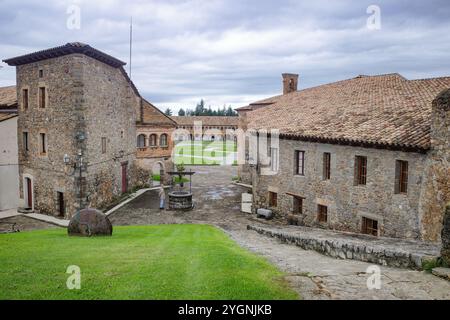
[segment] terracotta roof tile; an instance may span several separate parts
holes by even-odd
[[[258,105],[268,103],[272,104],[248,113],[248,129],[279,129],[282,134],[313,140],[355,143],[359,142],[387,147],[392,146],[423,149],[429,149],[430,145],[431,110],[432,102],[439,93],[445,89],[450,88],[450,77],[418,80],[408,80],[397,74],[375,76],[360,76],[356,78],[323,85],[267,99],[253,104]]]
[[[17,96],[16,87],[14,86],[9,86],[7,87],[0,87],[0,109],[17,109]]]

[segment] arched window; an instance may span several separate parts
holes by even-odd
[[[156,134],[151,134],[153,135],[150,135],[149,141],[149,145],[153,147],[156,146],[157,146],[157,138]]]
[[[160,137],[160,146],[163,147],[167,147],[168,145],[168,138],[167,134],[162,134]]]
[[[137,147],[140,148],[145,148],[145,136],[144,134],[140,134],[137,138]]]

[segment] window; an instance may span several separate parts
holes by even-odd
[[[327,223],[328,219],[328,206],[318,205],[318,221],[321,223]]]
[[[269,192],[269,206],[272,207],[277,207],[278,201],[278,194],[273,192]]]
[[[163,147],[167,147],[168,145],[168,140],[167,136],[168,138],[167,134],[162,134],[160,137],[160,146]]]
[[[120,133],[121,140],[122,139],[124,138],[124,130],[121,130]]]
[[[274,172],[278,172],[279,166],[279,155],[278,148],[270,148],[271,166],[271,171]]]
[[[106,137],[102,137],[101,143],[102,149],[102,154],[105,154],[106,152],[107,145],[107,141]]]
[[[303,198],[295,196],[293,198],[293,214],[303,214]]]
[[[295,166],[296,164],[295,173],[296,175],[300,175],[304,176],[305,174],[305,151],[296,151],[295,154]]]
[[[40,151],[41,155],[43,155],[47,154],[47,142],[46,140],[47,138],[45,133],[40,133]]]
[[[29,100],[28,89],[23,89],[22,93],[22,97],[23,109],[28,109],[29,105]]]
[[[361,156],[356,156],[355,161],[355,180],[354,182],[355,186],[360,185],[366,185],[367,181],[367,157]]]
[[[329,153],[324,153],[323,156],[323,180],[330,180],[331,174],[331,154]]]
[[[41,108],[45,108],[46,106],[46,88],[44,87],[40,87],[39,90],[39,107]]]
[[[29,151],[29,145],[28,132],[23,132],[23,137],[22,135],[23,141],[22,141],[23,143],[23,147],[24,151]]]
[[[44,72],[41,68],[39,71],[39,78],[43,78],[44,74]]]
[[[395,181],[395,192],[396,194],[407,193],[408,189],[408,162],[406,161],[397,160],[396,162]]]
[[[61,192],[57,192],[57,197],[58,213],[60,217],[64,217],[65,215],[65,206],[64,193]]]
[[[144,148],[146,147],[145,142],[145,135],[141,134],[140,134],[137,139],[137,147],[140,148]]]
[[[378,236],[378,221],[363,217],[362,220],[362,233],[365,234],[374,236]]]
[[[157,136],[154,134],[153,133],[150,137],[149,141],[149,145],[152,146],[156,146],[157,144]]]

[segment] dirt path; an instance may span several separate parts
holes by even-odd
[[[192,212],[181,213],[159,210],[155,192],[149,192],[125,206],[109,217],[115,225],[167,224],[178,223],[201,223],[210,224],[220,227],[242,246],[265,257],[288,274],[287,278],[291,285],[305,299],[450,299],[450,283],[423,272],[381,267],[381,290],[368,290],[367,281],[371,275],[366,273],[371,264],[352,260],[337,260],[312,251],[306,251],[294,246],[283,244],[276,240],[262,236],[246,229],[248,224],[255,224],[255,219],[246,214],[240,213],[240,194],[246,190],[232,183],[232,177],[237,175],[236,167],[219,167],[195,167],[196,174],[193,178],[193,191],[196,208]]]

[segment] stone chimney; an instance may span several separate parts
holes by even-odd
[[[283,93],[284,95],[292,92],[296,92],[298,89],[298,80],[299,76],[298,74],[294,74],[284,73],[286,74],[282,74],[283,80]]]

